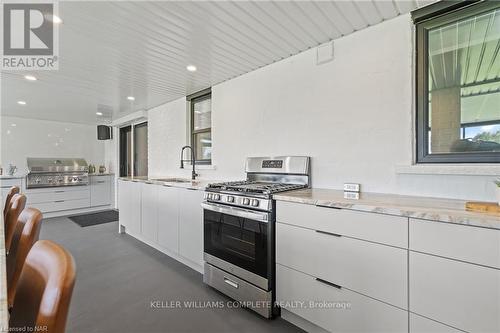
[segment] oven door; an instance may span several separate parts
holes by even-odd
[[[249,210],[211,203],[203,203],[204,213],[204,247],[205,257],[211,259],[206,261],[219,267],[266,289],[268,288],[268,275],[269,233],[269,225],[270,213]],[[265,286],[254,281],[265,281]],[[227,263],[231,264],[237,267],[227,267]]]

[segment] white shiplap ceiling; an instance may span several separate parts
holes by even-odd
[[[102,122],[102,117],[96,117],[96,112],[104,112],[104,118],[117,118],[138,110],[144,110],[189,94],[280,60],[320,44],[378,23],[435,1],[366,0],[362,1],[249,1],[197,2],[187,1],[133,2],[111,1],[87,2],[59,2],[59,14],[63,21],[59,29],[59,71],[19,72],[2,72],[1,85],[2,90],[1,113],[5,115],[86,123]],[[39,79],[34,82],[23,79],[24,74],[33,74]],[[187,64],[195,64],[199,70],[193,73],[186,71]],[[25,100],[28,105],[17,105],[18,100]],[[128,101],[126,96],[135,96],[135,102]]]

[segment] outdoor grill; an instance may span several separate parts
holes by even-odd
[[[26,177],[26,188],[34,188],[55,187],[88,185],[89,181],[88,174],[88,165],[84,158],[27,158],[28,173]]]

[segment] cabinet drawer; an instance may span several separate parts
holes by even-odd
[[[52,190],[49,192],[31,192],[27,193],[27,204],[34,204],[50,202],[65,200],[65,201],[83,199],[90,199],[90,193],[87,187],[82,189],[84,190],[76,191],[73,190],[69,191],[63,189],[57,190]]]
[[[416,219],[410,219],[410,249],[421,252],[428,253],[450,258],[479,264],[493,267],[500,268],[500,230],[496,230],[476,227],[427,221]]]
[[[412,313],[410,313],[410,333],[459,333],[463,331],[461,331],[429,319],[423,317]]]
[[[284,265],[329,281],[341,286],[392,304],[399,307],[407,309],[407,259],[408,251],[397,248],[364,241],[342,236],[341,237],[295,226],[277,223],[276,230],[276,262]]]
[[[277,301],[282,307],[331,332],[408,332],[408,312],[343,288],[339,289],[319,281],[314,277],[277,264],[276,269],[276,279]]]
[[[408,219],[404,217],[393,216],[373,213],[359,212],[346,209],[340,209],[328,208],[310,205],[278,201],[276,209],[277,221],[280,222],[317,230],[321,230],[342,235],[391,245],[404,248],[408,248]]]
[[[111,182],[111,176],[91,176],[90,179],[90,184],[110,184]]]
[[[500,332],[500,270],[470,264],[457,261],[419,253],[410,252],[409,262],[410,280],[410,311],[468,332]]]
[[[48,202],[33,204],[32,207],[39,209],[43,213],[60,211],[77,209],[90,207],[90,197],[85,199],[81,199],[65,201],[61,200],[61,201]]]

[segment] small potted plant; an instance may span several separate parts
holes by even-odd
[[[500,205],[500,178],[499,178],[495,181],[496,187],[496,194],[497,204]]]

